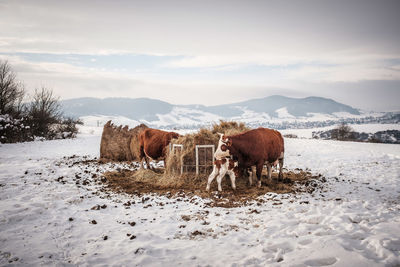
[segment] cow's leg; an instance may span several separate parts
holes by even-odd
[[[146,159],[146,164],[148,165],[148,169],[151,169],[152,171],[156,171],[155,167],[151,165],[150,166],[151,158],[149,160],[149,157],[146,157],[147,161]],[[155,163],[154,160],[153,162]]]
[[[221,183],[222,179],[225,175],[227,171],[227,167],[226,164],[222,164],[224,165],[221,165],[221,168],[219,174],[217,178],[218,190],[219,191],[221,192],[222,190]]]
[[[214,178],[218,175],[219,171],[216,165],[213,165],[213,170],[211,174],[209,176],[207,184],[206,190],[209,191],[211,182],[212,182]]]
[[[226,175],[221,175],[221,172],[217,177],[218,191],[221,192],[222,191],[222,187],[221,184],[222,178]]]
[[[249,185],[252,186],[252,179],[253,171],[252,173],[251,169],[246,169],[248,175]]]
[[[229,170],[228,173],[230,177],[232,189],[235,190],[236,190],[236,186],[235,182],[236,176],[234,172],[235,171]]]
[[[254,177],[256,173],[256,168],[255,166],[251,166],[249,170],[248,169],[249,177],[249,183],[251,187],[254,179]]]
[[[149,169],[150,167],[149,160],[147,155],[145,151],[144,150],[144,146],[140,146],[140,168],[143,169],[144,169],[143,160],[146,162],[146,168]]]
[[[283,176],[282,170],[283,168],[284,159],[283,157],[279,159],[279,172],[278,179],[281,180],[282,180]]]
[[[264,165],[263,162],[259,162],[261,163],[257,163],[256,168],[257,181],[259,189],[261,186],[261,178],[263,166]]]
[[[150,161],[153,159],[149,156],[148,155],[144,149],[143,148],[143,152],[145,156],[144,156],[147,167],[147,169],[151,169],[151,170],[155,171],[155,168],[154,167],[150,165]]]
[[[268,181],[271,181],[272,171],[272,165],[269,163],[267,163],[268,177]]]

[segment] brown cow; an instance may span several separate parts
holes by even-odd
[[[139,136],[139,142],[140,158],[141,168],[143,168],[143,159],[145,159],[148,169],[150,165],[149,166],[148,158],[154,160],[165,160],[165,150],[168,146],[172,138],[178,139],[179,134],[174,132],[168,132],[156,129],[149,128],[142,131]]]
[[[248,131],[240,134],[229,136],[222,135],[216,152],[220,157],[232,155],[234,159],[238,159],[239,168],[244,169],[248,168],[254,165],[256,166],[256,172],[259,188],[261,185],[261,176],[263,165],[267,163],[269,180],[271,177],[271,168],[279,162],[279,179],[282,179],[282,172],[284,156],[284,141],[280,133],[277,131],[260,127],[260,128]]]

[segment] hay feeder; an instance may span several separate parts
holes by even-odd
[[[242,123],[221,121],[220,124],[214,124],[211,129],[203,128],[196,132],[182,136],[177,139],[172,141],[167,152],[165,166],[166,173],[171,175],[175,174],[193,173],[197,175],[204,174],[208,174],[212,171],[215,151],[219,140],[218,131],[227,134],[235,134],[250,130]]]

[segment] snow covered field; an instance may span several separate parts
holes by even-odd
[[[375,133],[379,131],[392,130],[400,130],[400,124],[386,124],[372,123],[370,124],[348,124],[354,131],[359,132],[371,133]],[[283,134],[294,134],[298,136],[300,138],[312,138],[312,132],[323,131],[327,131],[337,127],[339,125],[333,125],[331,126],[324,127],[305,129],[289,129],[281,130],[279,131]]]
[[[400,266],[400,145],[377,144],[300,139],[286,139],[286,168],[307,168],[316,174],[321,173],[327,180],[322,191],[315,191],[311,194],[291,195],[268,194],[264,196],[265,203],[229,209],[205,207],[203,199],[196,199],[197,204],[184,198],[170,199],[165,197],[149,196],[136,197],[100,192],[101,186],[93,182],[93,175],[118,167],[110,164],[97,167],[75,162],[98,157],[100,139],[99,135],[82,134],[76,139],[0,145],[0,265],[59,266],[69,265],[90,266],[97,265],[112,266],[321,266]]]

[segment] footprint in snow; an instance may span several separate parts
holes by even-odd
[[[333,257],[327,257],[329,258],[325,258],[311,259],[306,261],[303,263],[309,266],[327,266],[332,265],[337,262],[337,259]]]
[[[302,245],[305,246],[310,244],[314,241],[311,239],[305,239],[298,242],[301,246]]]
[[[400,251],[400,241],[399,239],[395,240],[386,239],[382,241],[383,245],[383,247],[384,247],[389,250],[392,251]]]

